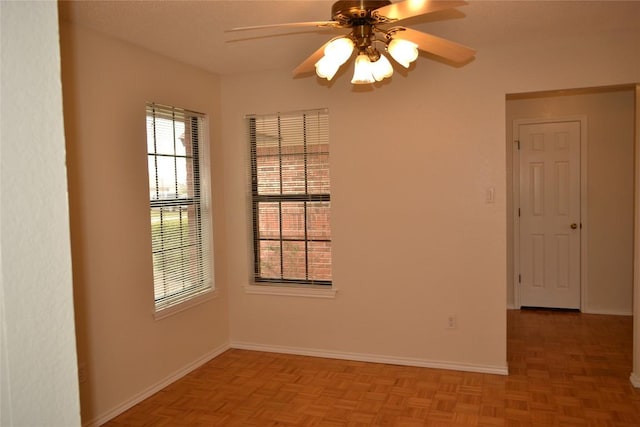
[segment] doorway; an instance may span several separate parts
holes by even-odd
[[[509,95],[506,100],[507,124],[507,162],[508,217],[509,255],[508,266],[508,309],[529,305],[547,307],[578,308],[587,313],[632,315],[633,277],[634,158],[635,86],[621,86]],[[520,204],[520,166],[516,142],[521,125],[530,125],[529,136],[541,134],[537,124],[580,121],[580,212],[571,218],[563,218],[565,229],[553,231],[546,238],[542,232],[532,233],[536,236],[526,238],[528,247],[523,246],[520,230],[521,222],[517,215]],[[578,279],[578,303],[568,302],[560,298],[548,300],[540,296],[542,279],[565,291],[577,289],[569,280]],[[536,165],[528,166],[526,176],[533,174],[541,172],[539,160]],[[530,282],[523,287],[522,267],[527,268]],[[565,257],[574,256],[569,248],[575,248],[576,240],[579,248],[577,261]],[[529,259],[522,263],[523,253]],[[575,223],[576,229],[569,228]]]

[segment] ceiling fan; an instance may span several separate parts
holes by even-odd
[[[391,63],[382,52],[387,53],[398,63],[407,68],[418,56],[418,50],[434,54],[455,63],[463,63],[473,58],[475,54],[475,50],[454,42],[429,34],[401,26],[394,26],[399,21],[422,15],[466,5],[467,1],[453,0],[406,0],[393,3],[388,0],[345,0],[335,2],[332,7],[332,20],[265,25],[235,28],[228,31],[241,31],[258,29],[286,27],[310,27],[351,29],[347,35],[332,38],[293,70],[294,77],[315,70],[318,76],[331,80],[343,64],[356,52],[355,71],[351,83],[356,84],[370,84],[391,76],[394,71]]]

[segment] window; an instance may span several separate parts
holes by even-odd
[[[155,304],[156,312],[186,301],[212,290],[212,246],[210,242],[208,186],[207,182],[208,170],[206,136],[206,119],[204,115],[177,108],[148,103],[146,107],[146,118],[151,229]]]
[[[325,109],[301,112],[247,117],[251,149],[251,168],[254,262],[254,281],[259,282],[285,283],[315,285],[331,285],[331,248],[328,114]]]

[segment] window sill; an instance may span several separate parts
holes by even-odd
[[[216,289],[211,289],[213,290],[208,291],[188,300],[160,310],[153,313],[155,320],[160,320],[171,316],[178,313],[186,310],[218,297],[218,293]]]
[[[245,293],[250,294],[266,295],[289,296],[315,298],[333,299],[336,297],[337,289],[325,286],[321,287],[306,285],[300,285],[300,286],[280,284],[272,285],[252,284],[244,287]]]

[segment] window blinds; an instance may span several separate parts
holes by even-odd
[[[331,248],[328,114],[326,109],[309,111],[247,116],[251,146],[251,173],[254,243],[255,277],[256,282],[284,282],[325,285],[331,284]]]
[[[206,119],[204,115],[178,108],[149,103],[146,107],[150,210],[155,304],[156,312],[195,297],[212,289],[212,246],[210,242],[210,230],[208,194],[206,180],[208,173],[206,134]]]

